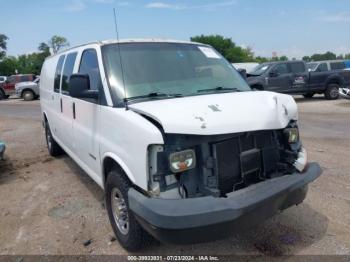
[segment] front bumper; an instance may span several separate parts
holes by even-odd
[[[169,243],[180,244],[187,244],[210,241],[228,236],[233,233],[238,232],[262,222],[282,210],[294,205],[300,204],[305,198],[307,193],[307,185],[321,175],[322,171],[320,167],[317,163],[310,163],[305,172],[293,174],[265,181],[231,193],[227,194],[227,198],[217,198],[210,196],[197,198],[169,200],[152,198],[148,198],[134,189],[130,189],[128,193],[129,205],[136,218],[143,228],[160,241]]]

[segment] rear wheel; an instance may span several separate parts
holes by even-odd
[[[24,92],[23,90],[22,96],[25,101],[30,101],[35,99],[35,94],[32,92],[34,91],[26,90]]]
[[[64,152],[60,146],[57,143],[54,139],[51,132],[50,127],[47,121],[45,121],[45,133],[48,150],[50,155],[54,157],[58,156],[63,154]]]
[[[121,245],[128,251],[136,251],[141,249],[150,242],[151,238],[149,234],[139,225],[129,207],[128,198],[128,191],[131,186],[131,183],[122,172],[116,170],[109,172],[106,183],[105,190],[105,195],[106,207],[111,225],[116,236]]]
[[[331,100],[335,100],[339,98],[339,91],[340,85],[336,84],[329,84],[326,89],[325,94],[326,99]]]
[[[316,94],[312,93],[305,93],[307,94],[303,94],[304,98],[311,98]]]

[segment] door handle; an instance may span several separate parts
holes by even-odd
[[[63,107],[62,98],[60,98],[60,108],[62,114],[63,112]]]
[[[73,119],[77,118],[76,117],[75,107],[75,103],[74,101],[72,106],[73,106],[72,110],[73,108],[72,112],[73,110]]]

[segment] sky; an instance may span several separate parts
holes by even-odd
[[[163,38],[183,40],[188,40],[192,36],[203,34],[219,34],[230,38],[240,46],[253,48],[256,55],[271,57],[273,52],[277,52],[278,56],[286,55],[290,58],[300,58],[305,55],[329,51],[339,54],[350,53],[350,0],[210,0],[35,0],[0,0],[1,11],[0,20],[0,32],[8,36],[8,55],[15,55],[26,54],[36,51],[40,42],[47,42],[52,35],[60,35],[67,38],[71,46],[82,44],[95,41],[116,38],[113,14],[113,8],[116,8],[120,38]]]

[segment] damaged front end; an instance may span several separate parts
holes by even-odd
[[[306,152],[302,147],[299,137],[299,133],[296,121],[291,121],[285,129],[255,131],[221,135],[198,135],[164,134],[164,145],[153,145],[149,147],[148,155],[149,165],[149,191],[152,196],[164,199],[196,198],[205,196],[226,197],[227,194],[267,180],[303,171],[307,163]]]

